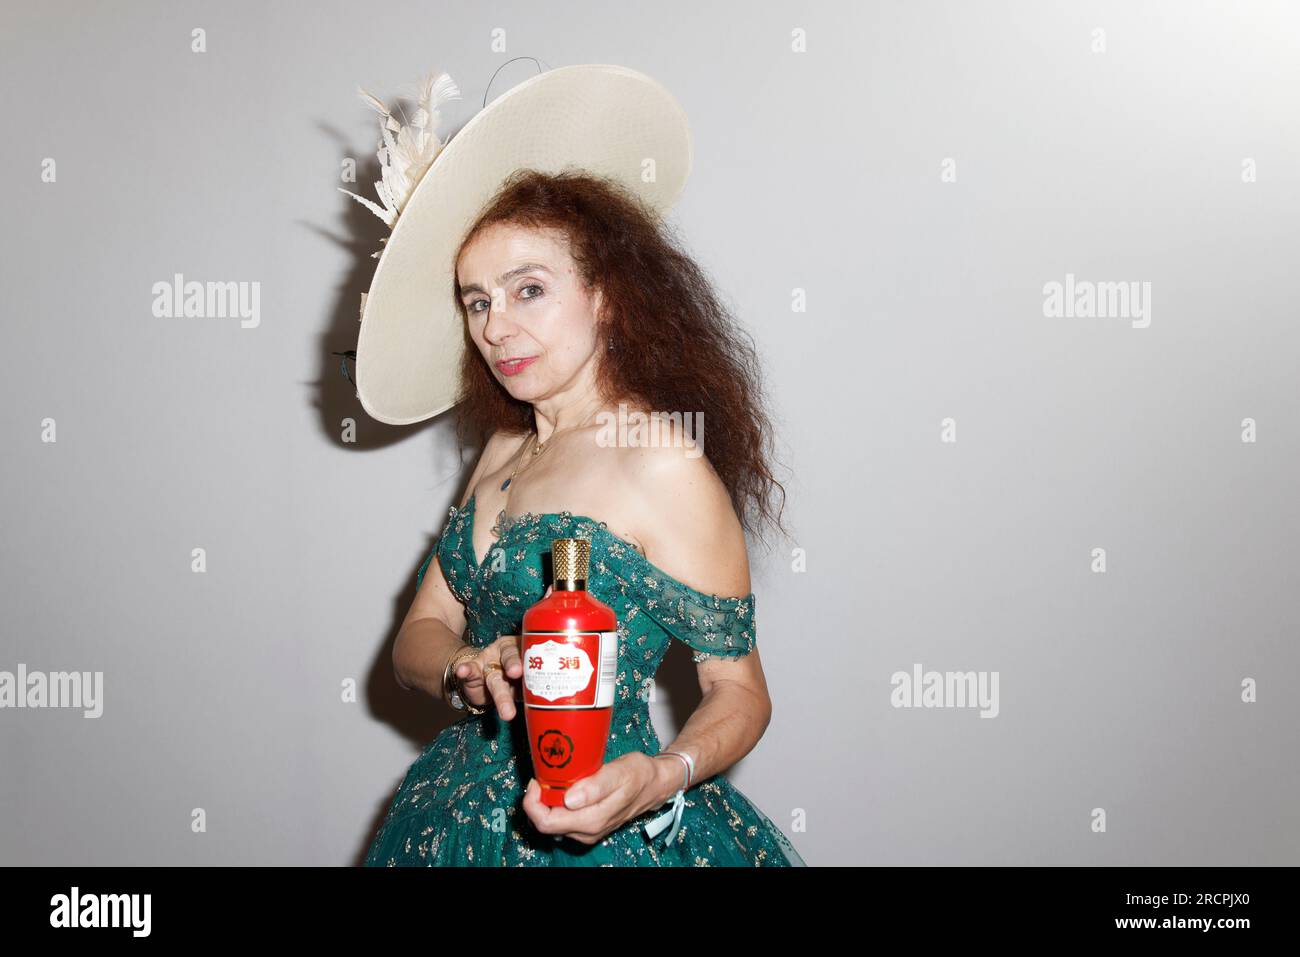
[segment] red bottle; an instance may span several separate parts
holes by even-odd
[[[610,729],[617,673],[618,627],[616,612],[586,591],[591,545],[587,539],[566,538],[553,540],[553,591],[524,612],[522,627],[523,706],[535,777],[541,786],[541,801],[548,806],[563,806],[565,790],[576,781],[595,773],[602,766]]]

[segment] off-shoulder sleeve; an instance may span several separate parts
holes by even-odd
[[[705,595],[672,578],[666,578],[659,581],[658,600],[649,597],[645,610],[674,637],[694,650],[693,661],[698,662],[710,657],[736,658],[749,654],[757,644],[754,620],[755,597],[752,593],[744,597],[728,598]]]
[[[654,565],[637,551],[619,542],[612,542],[608,551],[617,578],[625,595],[676,639],[693,649],[695,663],[711,657],[736,658],[748,654],[756,647],[755,598],[753,593],[738,597],[723,597],[704,593],[680,581]]]
[[[417,592],[422,585],[423,579],[434,557],[438,554],[452,527],[453,521],[461,510],[454,506],[449,506],[448,515],[432,549],[421,565],[417,573]]]

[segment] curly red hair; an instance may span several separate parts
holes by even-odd
[[[644,410],[704,414],[706,456],[727,489],[743,527],[757,533],[765,522],[780,530],[786,490],[772,475],[772,425],[763,407],[761,370],[752,338],[739,327],[701,269],[669,232],[666,222],[635,195],[612,180],[584,171],[542,172],[525,168],[509,177],[465,235],[462,250],[485,228],[498,224],[557,229],[568,237],[571,253],[585,286],[603,290],[597,342],[614,341],[614,351],[601,349],[595,377],[604,401],[640,404]],[[525,434],[535,425],[532,405],[513,399],[495,380],[471,339],[467,322],[458,396],[457,442],[482,445],[495,430]],[[457,280],[453,295],[463,318],[467,317]],[[772,507],[777,488],[781,495],[781,508]],[[696,439],[693,414],[687,433]]]

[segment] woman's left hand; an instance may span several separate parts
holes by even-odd
[[[542,833],[568,836],[582,843],[594,845],[629,820],[660,805],[660,761],[643,752],[632,751],[604,764],[597,772],[574,783],[567,791],[565,807],[548,807],[540,801],[541,786],[534,777],[529,780],[523,800],[523,808],[536,828]]]

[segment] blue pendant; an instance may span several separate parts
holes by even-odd
[[[502,491],[506,490],[510,484],[512,478],[507,478],[501,486]]]

